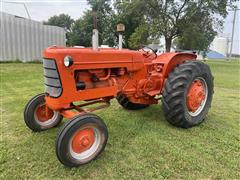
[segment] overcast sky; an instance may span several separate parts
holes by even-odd
[[[25,3],[31,17],[31,19],[39,21],[46,21],[49,17],[63,13],[68,14],[73,18],[76,19],[82,16],[82,15],[89,7],[86,0],[0,0],[1,2],[1,11],[11,14],[12,14],[28,18],[27,13],[24,7],[23,3]],[[237,14],[236,19],[234,44],[233,53],[237,53],[240,54],[240,48],[239,44],[240,38],[240,11],[238,11]],[[232,30],[233,12],[229,12],[229,14],[225,20],[224,28],[220,34],[230,37],[231,35]],[[238,2],[238,6],[240,9],[240,2]]]

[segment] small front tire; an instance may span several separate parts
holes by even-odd
[[[24,114],[24,120],[27,126],[33,131],[37,132],[49,129],[59,125],[62,119],[63,118],[61,114],[48,108],[48,113],[46,113],[45,96],[45,94],[43,93],[33,97],[27,104],[25,107]]]
[[[70,120],[63,126],[58,135],[56,141],[56,153],[59,160],[63,165],[70,167],[76,167],[87,163],[97,158],[104,149],[106,145],[108,138],[108,131],[106,126],[104,122],[97,116],[93,114],[86,114],[77,116]]]

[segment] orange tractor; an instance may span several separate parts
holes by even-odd
[[[43,62],[44,75],[45,93],[40,94],[32,98],[25,107],[24,116],[26,125],[33,131],[40,131],[52,128],[59,125],[63,117],[69,119],[60,130],[56,140],[56,153],[59,160],[62,164],[70,167],[79,166],[87,163],[96,158],[103,150],[107,144],[108,134],[107,127],[101,118],[91,113],[96,110],[109,106],[111,99],[116,98],[119,104],[124,108],[130,110],[137,110],[146,108],[153,104],[157,104],[161,98],[164,113],[168,122],[177,127],[188,128],[199,124],[203,121],[207,114],[211,104],[213,92],[213,78],[210,70],[208,66],[202,62],[196,60],[196,55],[189,53],[166,53],[158,55],[151,48],[146,48],[136,51],[125,49],[102,48],[98,49],[84,48],[64,48],[53,46],[45,50]]]

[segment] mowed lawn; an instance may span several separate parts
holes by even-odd
[[[1,130],[0,153],[0,179],[117,179],[161,179],[165,178],[176,179],[204,179],[208,178],[240,179],[240,168],[239,164],[240,152],[240,125],[239,121],[240,109],[240,66],[239,61],[209,61],[215,80],[215,91],[212,106],[206,119],[200,126],[189,129],[182,129],[171,126],[164,118],[162,110],[161,103],[157,105],[153,105],[146,109],[138,111],[129,111],[125,110],[113,99],[112,106],[96,113],[103,118],[108,127],[109,133],[109,139],[105,150],[98,159],[82,167],[69,169],[63,166],[57,159],[55,152],[55,140],[60,127],[39,133],[34,133],[26,127],[23,118],[24,106],[31,97],[43,91],[42,64],[37,64],[7,63],[1,64]],[[65,119],[61,125],[66,121]]]

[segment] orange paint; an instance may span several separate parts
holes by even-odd
[[[94,130],[89,128],[81,130],[76,133],[75,134],[73,137],[72,144],[72,148],[75,153],[81,153],[89,149],[93,144],[95,139],[94,134]]]
[[[195,80],[191,85],[188,91],[187,98],[187,106],[190,111],[193,112],[197,111],[197,109],[202,105],[200,104],[204,101],[206,94],[203,83],[199,80]]]
[[[55,61],[61,83],[62,91],[61,95],[58,97],[52,97],[51,94],[45,96],[46,103],[49,108],[56,111],[64,112],[66,109],[71,110],[71,104],[75,102],[96,100],[102,98],[111,99],[117,96],[118,93],[124,94],[132,103],[149,104],[155,104],[159,102],[155,98],[156,95],[160,95],[164,84],[164,82],[170,72],[178,65],[182,63],[186,60],[196,60],[196,55],[188,53],[166,53],[158,56],[152,55],[147,52],[141,51],[133,51],[124,49],[120,51],[116,49],[99,49],[99,51],[94,51],[90,48],[71,48],[51,47],[44,50],[43,57]],[[65,67],[63,63],[64,56],[71,56],[73,60],[73,65],[69,67]],[[75,115],[68,112],[61,114],[64,116],[68,118]]]
[[[47,121],[53,117],[54,113],[54,112],[45,105],[41,105],[43,106],[39,106],[36,110],[36,114],[38,118],[39,121],[43,122]]]

